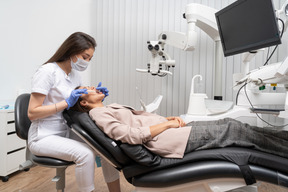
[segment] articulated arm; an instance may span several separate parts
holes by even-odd
[[[197,26],[209,35],[215,42],[220,40],[217,26],[215,18],[215,14],[217,10],[200,4],[191,3],[193,4],[187,4],[185,12],[184,17],[187,21],[188,26],[187,29],[187,33],[166,31],[161,33],[158,38],[158,41],[148,41],[148,48],[152,55],[150,62],[147,66],[147,69],[136,69],[137,71],[142,72],[147,72],[153,75],[164,76],[168,74],[172,75],[173,74],[169,71],[170,67],[175,67],[175,60],[172,60],[168,54],[164,50],[164,45],[167,44],[185,51],[193,51],[197,43],[197,33],[195,30],[195,26]]]

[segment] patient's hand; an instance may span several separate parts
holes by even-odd
[[[150,129],[151,136],[152,138],[166,130],[170,128],[176,128],[181,127],[186,125],[184,121],[179,117],[168,117],[166,118],[168,121],[163,122],[159,124],[154,125],[149,127]]]
[[[182,118],[178,117],[171,116],[173,117],[167,117],[165,118],[169,121],[175,121],[174,124],[175,122],[175,127],[182,127],[186,125],[186,123],[184,122]]]

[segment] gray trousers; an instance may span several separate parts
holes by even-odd
[[[246,147],[269,153],[274,154],[288,158],[288,131],[280,130],[275,130],[271,128],[261,128],[242,123],[242,122],[229,118],[219,120],[215,121],[199,121],[188,123],[187,125],[192,127],[186,148],[185,153],[191,152],[191,151],[207,149],[227,147],[229,146],[240,147]]]

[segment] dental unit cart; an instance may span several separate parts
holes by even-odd
[[[25,161],[26,149],[26,142],[18,137],[15,130],[14,114],[14,110],[12,109],[1,109],[0,112],[0,167],[0,176],[3,182],[5,182],[9,180],[9,176],[8,175],[15,172],[19,170],[19,165]]]

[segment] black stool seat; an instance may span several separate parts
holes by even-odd
[[[74,164],[74,162],[67,161],[59,159],[48,157],[38,156],[32,155],[32,158],[33,162],[34,162],[39,165],[53,167],[58,166],[56,167],[64,166],[68,166]]]

